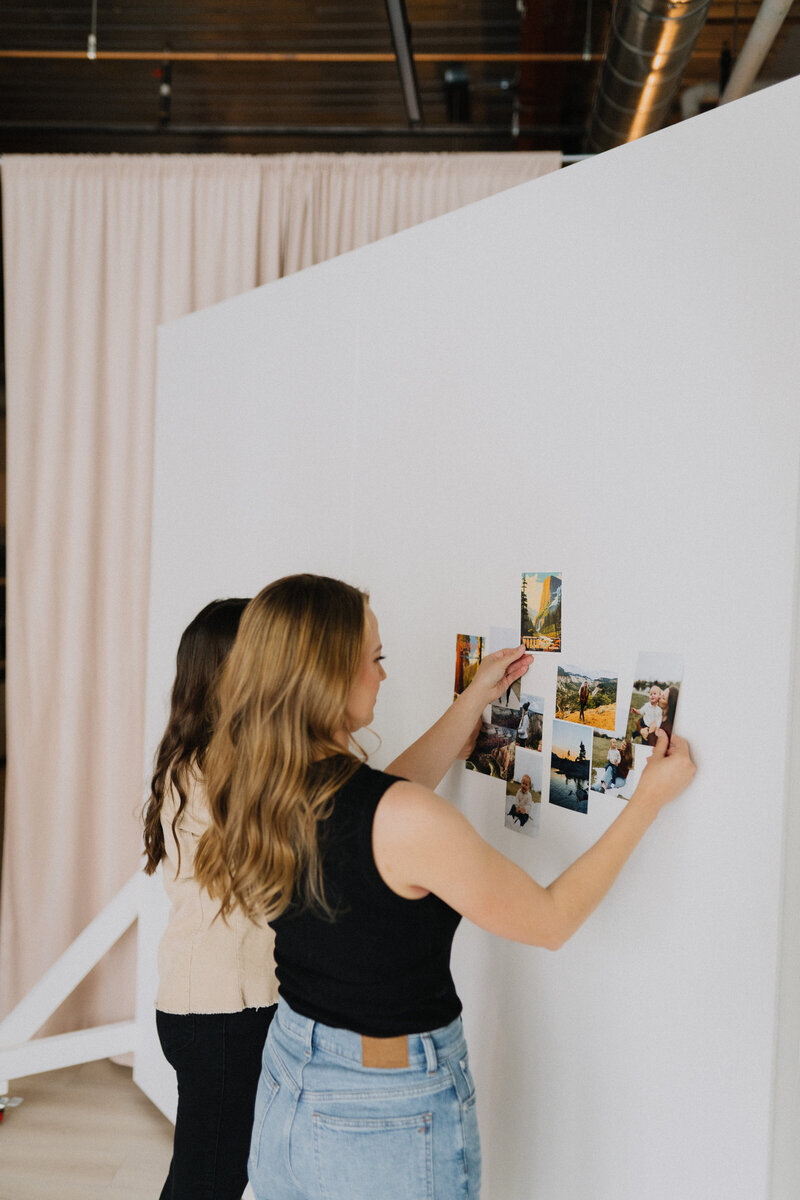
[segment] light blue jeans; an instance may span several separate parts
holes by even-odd
[[[248,1175],[257,1200],[479,1200],[481,1163],[474,1088],[460,1019],[429,1033],[409,1036],[409,1068],[363,1068],[360,1035],[302,1018],[281,999],[265,1045],[256,1102]]]

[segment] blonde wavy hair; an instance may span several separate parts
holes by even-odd
[[[219,903],[224,918],[237,903],[250,917],[278,917],[292,902],[332,915],[323,887],[319,841],[320,826],[332,811],[334,796],[365,758],[336,740],[347,727],[346,704],[361,662],[366,632],[367,594],[345,583],[326,577],[303,574],[286,577],[267,586],[248,604],[219,682],[219,720],[202,764],[212,823],[199,842],[195,860],[195,877]]]

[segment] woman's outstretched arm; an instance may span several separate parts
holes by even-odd
[[[668,748],[666,736],[661,734],[632,799],[597,842],[549,885],[543,888],[531,876],[481,838],[462,814],[444,799],[412,783],[395,783],[385,794],[377,809],[373,829],[374,858],[383,879],[397,894],[415,899],[431,891],[477,925],[507,939],[557,950],[576,932],[608,892],[628,858],[665,805],[680,794],[692,780],[695,770],[686,741],[675,736]]]
[[[465,757],[474,744],[483,709],[496,699],[527,671],[532,661],[532,656],[521,646],[498,651],[484,658],[472,682],[454,701],[436,723],[385,768],[389,774],[396,774],[432,789],[437,786],[457,757]]]

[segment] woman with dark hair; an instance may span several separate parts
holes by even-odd
[[[150,796],[144,811],[145,871],[149,874],[163,861],[163,880],[171,905],[167,927],[159,948],[159,984],[156,1019],[163,1052],[178,1076],[178,1102],[173,1157],[160,1200],[239,1200],[246,1185],[249,1142],[262,1048],[278,997],[273,955],[274,935],[265,922],[252,922],[237,908],[224,920],[217,918],[219,907],[194,879],[194,850],[209,821],[203,778],[204,762],[216,719],[216,683],[219,670],[232,646],[247,599],[212,601],[192,620],[180,639],[168,724],[157,752]]]
[[[671,739],[673,728],[678,695],[678,687],[674,684],[662,686],[659,701],[659,705],[663,714],[661,726],[662,730],[666,733],[668,739]]]
[[[204,763],[212,821],[197,850],[196,874],[227,914],[237,904],[254,916],[265,915],[275,930],[280,999],[264,1052],[248,1168],[256,1200],[426,1200],[480,1195],[480,1156],[474,1091],[449,962],[452,938],[462,915],[504,938],[555,949],[576,931],[601,900],[662,807],[688,786],[694,771],[685,741],[660,738],[634,797],[594,846],[545,889],[481,838],[458,810],[426,786],[370,769],[352,735],[370,722],[384,675],[378,622],[364,593],[336,580],[307,575],[288,577],[266,587],[249,606],[220,680],[220,718]],[[491,654],[439,723],[392,766],[402,775],[425,759],[433,778],[437,747],[474,727],[483,708],[526,670],[532,658],[519,647]]]

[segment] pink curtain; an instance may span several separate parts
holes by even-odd
[[[143,741],[156,326],[169,320],[559,168],[560,154],[460,154],[225,156],[5,156],[2,163],[5,281],[8,437],[8,765],[5,844],[0,915],[0,1017],[11,1009],[133,873],[140,861],[139,810],[148,785]],[[47,1025],[50,1033],[123,1019],[133,1014],[134,964],[130,937],[113,950]]]

